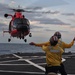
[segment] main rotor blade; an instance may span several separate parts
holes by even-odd
[[[40,10],[44,8],[41,7],[27,7],[23,9],[27,10]]]
[[[44,14],[58,14],[60,12],[58,11],[53,11],[47,10],[49,11],[24,11],[28,13],[32,13],[39,14],[37,13]]]
[[[13,10],[15,12],[25,12],[25,10],[23,9],[16,9],[10,8],[10,10]]]

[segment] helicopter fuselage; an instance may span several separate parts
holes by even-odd
[[[30,32],[30,26],[29,21],[25,18],[15,18],[15,19],[10,21],[9,28],[9,32],[12,37],[17,37],[21,39],[21,38],[24,39],[24,37],[28,35]]]

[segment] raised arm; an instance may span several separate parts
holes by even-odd
[[[63,42],[63,47],[66,48],[70,48],[74,45],[75,37],[74,38],[71,43],[67,44],[68,43]]]
[[[50,45],[50,44],[49,40],[48,42],[42,43],[36,43],[32,42],[28,44],[33,45],[40,47],[44,46],[42,45],[47,45],[45,46]]]

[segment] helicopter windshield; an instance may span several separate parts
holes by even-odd
[[[28,20],[29,19],[23,18],[15,18],[13,22],[14,27],[15,26],[20,25],[30,25],[30,24]]]

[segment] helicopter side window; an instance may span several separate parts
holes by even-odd
[[[15,18],[13,22],[13,25],[16,26],[19,24],[21,24],[21,22],[20,18]]]

